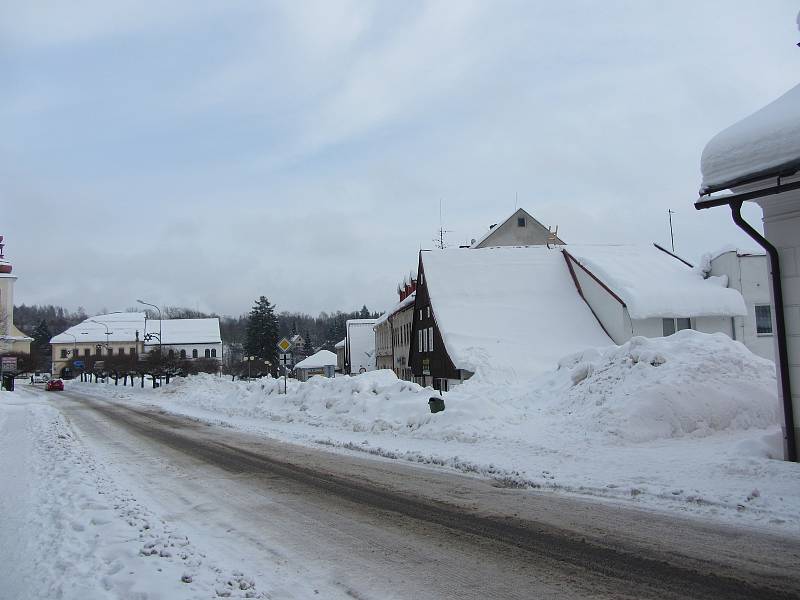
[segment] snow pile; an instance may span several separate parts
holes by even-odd
[[[650,338],[636,337],[618,348],[577,354],[561,360],[560,371],[568,374],[572,383],[559,403],[560,409],[578,421],[582,429],[636,442],[692,436],[706,436],[716,432],[766,428],[778,424],[775,368],[771,361],[757,357],[744,346],[722,334],[703,334],[687,329],[666,338]]]
[[[479,374],[446,394],[446,412],[431,415],[426,401],[437,392],[399,379],[388,369],[336,378],[314,377],[305,383],[289,379],[285,395],[283,380],[267,379],[237,383],[207,373],[180,380],[156,391],[156,397],[177,405],[193,407],[224,415],[372,432],[389,431],[433,439],[472,441],[483,439],[521,439],[533,435],[557,435],[591,440],[596,444],[635,443],[772,427],[778,422],[774,363],[753,355],[746,347],[722,334],[705,334],[685,329],[667,338],[633,338],[623,346],[586,350],[562,358],[557,369],[532,379],[503,381]]]
[[[791,172],[800,168],[800,84],[774,101],[748,117],[722,131],[709,141],[701,155],[702,192],[715,191],[731,187],[745,180],[778,173],[781,169]]]
[[[727,288],[727,277],[707,277],[664,252],[652,246],[611,246],[571,245],[563,251],[597,277],[624,301],[632,319],[659,317],[740,316],[748,314],[742,296],[737,290]]]
[[[177,379],[175,383],[160,389],[163,399],[185,406],[190,406],[229,416],[242,417],[288,422],[299,422],[317,426],[336,426],[361,431],[401,430],[416,426],[429,418],[427,400],[430,394],[417,384],[399,380],[392,371],[380,370],[353,376],[330,378],[315,376],[305,382],[289,379],[286,383],[288,393],[284,394],[284,383],[282,379],[267,378],[254,381],[232,381],[207,374],[202,374],[184,379]]]

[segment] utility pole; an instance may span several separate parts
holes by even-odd
[[[674,239],[672,220],[672,214],[676,213],[670,209],[668,209],[669,223],[670,226],[671,244],[673,254],[675,252]]]

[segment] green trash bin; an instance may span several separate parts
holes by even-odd
[[[445,405],[443,397],[430,397],[428,402],[431,413],[437,413],[445,410]]]

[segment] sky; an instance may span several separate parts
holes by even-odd
[[[671,243],[667,211],[672,209],[676,251],[691,259],[728,244],[755,247],[732,222],[727,209],[695,211],[701,150],[713,135],[796,86],[800,53],[795,1],[580,2],[464,1],[142,2],[136,0],[8,1],[0,3],[0,232],[17,276],[15,303],[81,306],[91,313],[134,306],[137,297],[162,306],[184,306],[231,316],[247,312],[257,297],[265,295],[282,311],[386,310],[396,302],[395,285],[416,268],[419,249],[433,247],[441,216],[448,245],[466,244],[522,206],[568,243]],[[751,222],[760,223],[760,210],[753,204],[743,212]]]

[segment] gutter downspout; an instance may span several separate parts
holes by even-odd
[[[777,249],[741,216],[742,199],[729,202],[734,222],[741,229],[767,252],[770,258],[772,290],[774,298],[780,384],[782,394],[784,417],[785,437],[787,452],[787,460],[798,463],[797,451],[794,433],[794,421],[789,372],[788,350],[785,323],[779,254]]]

